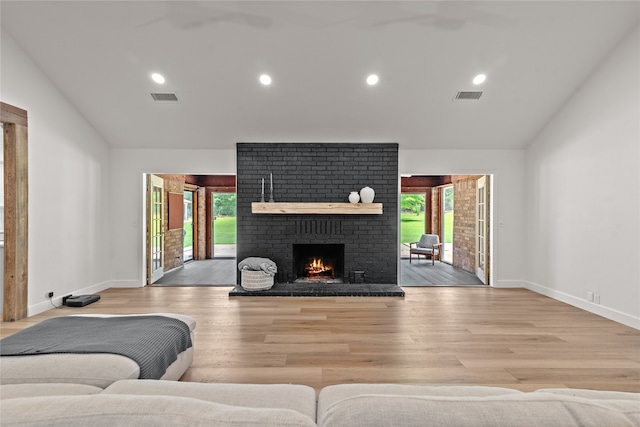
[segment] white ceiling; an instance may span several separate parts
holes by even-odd
[[[2,27],[7,31],[111,146],[137,148],[234,148],[236,142],[398,142],[403,149],[438,148],[524,148],[602,60],[639,21],[639,1],[258,1],[1,1]],[[180,103],[154,103],[150,92],[176,93]],[[457,91],[484,91],[479,101],[452,101]],[[160,87],[149,79],[152,72],[163,73],[168,81]],[[259,74],[268,72],[274,80],[269,88],[258,84]],[[366,75],[376,72],[381,82],[373,88],[365,84]],[[470,80],[480,72],[488,74],[486,83],[475,87]]]

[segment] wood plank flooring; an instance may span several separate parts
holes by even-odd
[[[198,319],[195,334],[195,361],[181,380],[196,382],[278,383],[306,384],[318,389],[331,384],[361,382],[376,383],[493,385],[525,390],[547,387],[569,387],[640,392],[640,331],[633,329],[524,289],[495,289],[488,287],[405,287],[405,298],[384,297],[300,298],[228,297],[228,287],[151,287],[135,289],[110,289],[102,292],[100,301],[82,308],[62,307],[16,322],[1,324],[0,332],[3,337],[50,317],[82,313],[107,313],[120,314],[166,312],[185,313]]]

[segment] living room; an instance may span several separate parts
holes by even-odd
[[[446,86],[447,98],[431,109],[455,110],[454,121],[433,123],[413,134],[395,132],[409,121],[419,122],[437,110],[401,117],[386,103],[372,105],[372,93],[360,94],[363,114],[354,118],[354,126],[338,129],[344,115],[315,116],[299,122],[288,118],[304,106],[278,97],[265,102],[265,91],[234,87],[244,101],[230,110],[243,117],[255,101],[258,118],[271,105],[269,120],[246,124],[247,129],[212,135],[207,127],[197,140],[185,137],[186,129],[209,121],[212,115],[224,116],[225,105],[215,105],[197,115],[186,115],[173,107],[189,105],[189,91],[179,105],[154,105],[149,98],[144,111],[122,109],[126,115],[139,117],[125,121],[98,98],[92,103],[67,90],[72,84],[54,62],[63,62],[76,70],[70,78],[81,92],[100,86],[111,92],[123,81],[134,80],[146,97],[157,88],[147,81],[146,70],[163,65],[156,62],[135,67],[141,75],[115,78],[121,70],[101,71],[102,63],[83,59],[82,51],[108,49],[97,43],[88,47],[74,31],[56,33],[45,41],[39,32],[19,28],[25,22],[48,29],[43,17],[52,17],[52,26],[67,24],[60,16],[37,12],[43,3],[2,2],[2,102],[28,111],[29,212],[27,316],[44,313],[68,294],[86,294],[145,286],[144,268],[146,263],[143,177],[147,173],[236,174],[236,142],[343,143],[398,143],[398,174],[486,174],[495,177],[493,192],[494,243],[492,288],[522,288],[640,330],[640,223],[639,107],[638,2],[585,2],[574,7],[550,2],[544,5],[521,4],[521,14],[560,16],[567,20],[562,25],[539,20],[535,29],[518,27],[508,35],[534,44],[525,46],[519,58],[512,47],[504,45],[505,58],[531,67],[533,76],[490,74],[478,104],[461,104],[450,101],[456,90],[475,89],[471,84]],[[502,105],[491,105],[491,95],[500,92],[498,80],[517,79],[508,92],[526,93]],[[310,103],[329,113],[336,98],[323,98],[321,89],[309,95]],[[169,130],[163,127],[167,140],[139,139],[161,124],[179,122]],[[444,40],[455,33],[447,28],[417,27]],[[516,128],[502,118],[512,111],[527,124]],[[477,137],[474,141],[464,140],[458,129],[467,129]],[[493,38],[498,53],[506,37],[500,33]],[[526,109],[534,102],[548,106],[544,112]],[[550,27],[565,31],[548,38],[542,36]],[[437,129],[447,137],[431,140],[428,133]],[[472,11],[496,12],[495,3]],[[101,38],[116,37],[112,26]],[[329,67],[331,79],[337,81],[336,67]],[[471,80],[476,69],[460,72]],[[486,112],[479,111],[485,101],[493,107]],[[398,110],[404,101],[391,95]],[[147,16],[132,15],[143,25]],[[529,80],[537,75],[546,77],[545,81]],[[574,18],[575,32],[566,28]],[[290,63],[305,62],[293,55]],[[125,46],[107,48],[127,52]],[[530,63],[521,57],[536,56]],[[478,123],[476,113],[486,120]],[[354,115],[359,111],[349,104]]]
[[[145,171],[176,173],[184,171],[227,174],[235,172],[235,149],[185,150],[170,148],[145,149],[120,146],[110,147],[76,111],[70,111],[58,118],[54,114],[64,108],[74,110],[10,36],[4,33],[3,101],[31,111],[44,121],[41,128],[38,121],[30,120],[30,263],[29,308],[35,314],[50,305],[44,294],[52,287],[56,297],[72,292],[92,292],[112,286],[140,286],[145,254],[141,248],[142,222],[142,175]],[[588,195],[607,194],[611,200],[630,204],[616,223],[633,225],[637,208],[635,193],[625,186],[633,185],[637,167],[619,162],[634,162],[635,155],[615,155],[616,161],[604,164],[594,147],[572,154],[548,147],[556,137],[554,127],[547,126],[546,131],[525,149],[482,149],[448,150],[444,147],[420,150],[399,148],[399,173],[406,174],[494,173],[496,177],[494,218],[502,225],[495,241],[495,287],[525,286],[600,314],[605,312],[637,325],[637,275],[634,270],[637,242],[624,243],[638,234],[618,227],[605,235],[614,240],[604,245],[618,250],[601,252],[598,266],[589,262],[592,256],[576,253],[575,248],[585,248],[578,230],[591,229],[592,224],[568,221],[569,212],[595,212]],[[567,248],[561,257],[551,256],[560,241],[547,235],[547,226],[564,230],[561,235],[575,235],[576,241],[566,241]],[[550,154],[563,170],[555,172],[561,176],[541,188],[543,178],[552,176],[541,172],[542,159]],[[574,114],[595,114],[569,102],[555,117],[559,127]],[[588,176],[587,170],[598,170],[601,177],[608,166],[623,185],[611,186]],[[62,186],[67,189],[73,185],[74,191],[51,191],[47,185],[57,168],[64,170]],[[617,140],[598,145],[598,150],[625,142],[625,134],[616,129]],[[615,72],[617,66],[612,55],[601,65],[601,72]],[[586,87],[616,93],[596,80],[594,74]],[[586,301],[586,291],[601,294],[601,303],[597,306]],[[624,82],[623,87],[633,87],[634,78],[630,75],[627,79],[617,78],[608,83]],[[562,210],[553,215],[538,209],[543,204]],[[571,185],[571,180],[578,176],[585,178],[580,185]],[[632,151],[635,134],[630,134],[626,142]],[[35,87],[40,88],[37,102],[24,97],[35,96]],[[584,275],[568,282],[561,280],[574,274]],[[47,134],[45,147],[40,148],[38,140]],[[617,286],[602,285],[598,276]],[[600,215],[590,216],[590,220],[606,217],[604,210]],[[562,194],[562,204],[550,196]],[[546,228],[534,232],[535,223]],[[75,193],[84,195],[79,202]],[[572,191],[558,191],[565,186]],[[52,212],[50,206],[62,207]],[[63,277],[59,268],[65,266]],[[585,158],[587,151],[594,157]],[[634,58],[627,59],[633,66]]]

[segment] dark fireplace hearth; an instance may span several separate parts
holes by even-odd
[[[260,291],[248,291],[238,285],[229,292],[229,296],[240,297],[264,296],[277,297],[403,297],[404,295],[402,288],[394,284],[342,284],[322,283],[318,284],[310,283],[276,283],[271,289]]]

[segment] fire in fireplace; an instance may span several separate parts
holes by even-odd
[[[307,281],[316,282],[322,282],[341,283],[344,273],[344,244],[293,244],[293,254],[296,282],[303,282]]]
[[[306,276],[311,277],[316,277],[320,276],[334,278],[334,269],[332,265],[326,264],[322,258],[315,258],[305,266]]]

